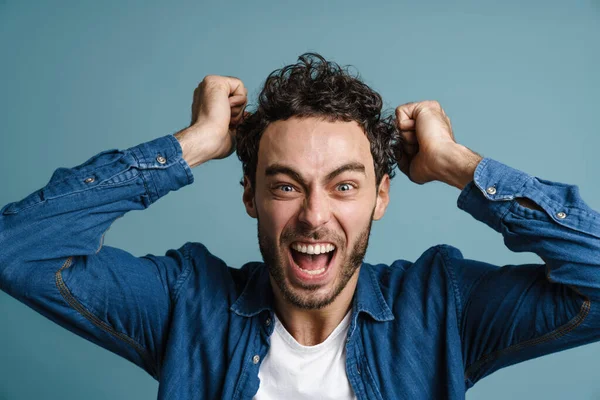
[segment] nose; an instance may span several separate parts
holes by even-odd
[[[299,221],[304,224],[311,230],[316,229],[326,224],[330,220],[331,212],[329,200],[328,196],[325,193],[317,191],[311,191],[304,199],[302,208],[299,215]]]

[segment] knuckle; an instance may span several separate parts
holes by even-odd
[[[223,84],[223,77],[216,75],[208,75],[204,78],[202,83],[206,86],[218,86]]]
[[[435,100],[428,100],[424,102],[427,107],[429,107],[439,109],[441,108],[441,106],[439,102]]]
[[[237,86],[244,87],[243,82],[238,78],[234,76],[226,76],[225,78],[229,80]]]
[[[406,109],[410,106],[410,102],[409,104],[399,105],[401,106],[396,107],[395,111],[396,115],[398,115],[399,116],[402,111]]]

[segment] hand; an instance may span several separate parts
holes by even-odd
[[[235,151],[235,129],[245,115],[245,108],[247,104],[247,90],[240,79],[231,77],[210,75],[205,77],[194,92],[194,98],[192,106],[192,118],[190,127],[174,135],[181,143],[186,161],[193,167],[211,159],[219,159],[226,158]]]
[[[403,145],[400,154],[396,154],[400,170],[410,178],[414,183],[422,184],[433,181],[441,181],[460,188],[464,187],[473,177],[473,173],[481,157],[455,141],[450,120],[440,105],[437,101],[422,101],[424,102],[407,103],[396,108],[396,122],[400,131],[400,139]]]

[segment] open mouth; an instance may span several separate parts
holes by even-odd
[[[290,246],[290,252],[295,266],[302,273],[311,277],[323,276],[327,271],[337,251],[337,247],[329,243],[311,244],[296,242]]]

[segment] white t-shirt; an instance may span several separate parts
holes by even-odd
[[[298,343],[275,316],[275,329],[270,338],[271,343],[270,348],[259,369],[260,388],[253,400],[312,400],[316,399],[331,400],[352,400],[356,399],[347,377],[345,368],[346,356],[345,340],[349,329],[351,312],[349,312],[324,342],[314,346],[305,346]]]

